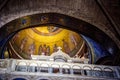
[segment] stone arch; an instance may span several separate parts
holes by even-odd
[[[95,40],[104,45],[104,44],[108,45],[110,44],[108,44],[110,42],[116,46],[115,44],[110,37],[109,37],[102,31],[96,27],[91,24],[88,23],[84,21],[80,20],[76,18],[74,18],[70,16],[58,13],[41,13],[43,14],[38,14],[25,16],[18,19],[16,19],[3,26],[1,29],[0,36],[2,36],[2,38],[4,38],[8,36],[12,33],[17,32],[23,29],[30,28],[35,26],[46,25],[58,25],[56,26],[64,28],[69,29],[75,31],[80,34],[81,32],[84,35],[88,36]],[[107,42],[106,44],[104,39],[102,38],[106,37],[108,43]]]
[[[40,1],[42,0],[38,1],[40,0],[34,1],[28,1],[30,0],[23,1],[19,0],[17,1],[11,0],[13,1],[8,1],[8,2],[4,8],[2,10],[1,8],[0,20],[1,24],[0,22],[0,27],[2,27],[6,24],[12,21],[13,20],[29,15],[39,14],[48,13],[58,13],[71,16],[72,17],[76,18],[80,20],[82,20],[91,24],[95,26],[93,27],[96,27],[101,30],[114,40],[114,43],[115,41],[117,45],[120,45],[119,41],[117,40],[116,33],[103,13],[97,4],[94,0],[89,1],[85,0],[87,1],[78,0],[74,0],[66,1],[68,0],[63,1],[59,0],[51,0],[47,1],[49,0]],[[26,3],[28,4],[25,4]]]
[[[93,38],[99,36],[99,38],[102,38],[102,36],[106,36],[109,37],[106,34],[91,24],[88,23],[79,19],[68,16],[63,14],[57,13],[41,13],[43,14],[38,14],[25,16],[18,19],[16,19],[3,26],[5,28],[1,28],[2,31],[0,36],[1,36],[6,32],[7,34],[3,36],[8,36],[9,34],[22,29],[33,27],[39,25],[50,25],[54,24],[59,26],[63,26],[63,28],[65,28],[70,29],[79,33],[81,33]],[[90,35],[89,34],[95,34],[94,35],[94,37],[93,37]],[[23,23],[24,20],[26,20],[26,23]],[[4,29],[7,28],[6,30]],[[89,33],[88,35],[88,31]]]

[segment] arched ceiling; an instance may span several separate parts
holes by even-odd
[[[113,25],[112,26],[108,19],[104,13],[101,9],[96,2],[96,0],[89,0],[91,1],[85,0],[64,0],[66,1],[58,0],[36,0],[38,1],[28,0],[23,1],[19,0],[9,0],[6,4],[0,11],[0,45],[3,45],[1,46],[0,47],[0,51],[2,55],[3,46],[4,48],[5,44],[3,44],[3,41],[9,41],[7,40],[13,36],[10,34],[14,34],[15,32],[25,28],[37,26],[46,25],[57,25],[57,26],[72,30],[87,36],[91,38],[101,44],[109,53],[111,50],[117,55],[115,56],[119,55],[120,44],[119,37]],[[2,56],[1,54],[0,58]],[[9,36],[10,35],[12,36]]]
[[[85,42],[80,35],[75,32],[65,29],[53,26],[43,26],[39,27],[31,28],[19,31],[18,33],[14,35],[12,39],[10,40],[9,45],[10,45],[9,52],[13,52],[12,55],[13,53],[18,55],[23,58],[26,58],[27,59],[31,57],[28,55],[40,55],[45,54],[46,56],[50,56],[50,55],[58,50],[57,47],[61,47],[63,52],[64,52],[69,55],[69,56],[74,57],[77,55],[75,54],[79,54],[79,57],[82,57],[85,52],[88,49],[84,47],[86,46]],[[11,56],[11,57],[15,58],[12,56]]]
[[[111,26],[110,22],[109,22],[100,8],[96,2],[96,0],[89,0],[91,1],[84,0],[86,1],[80,0],[69,0],[71,1],[67,0],[63,1],[59,0],[43,0],[45,1],[39,0],[35,1],[29,0],[23,1],[19,0],[15,1],[17,0],[10,0],[6,5],[1,11],[0,18],[0,27],[1,27],[11,21],[18,18],[29,15],[45,13],[58,13],[68,15],[75,18],[82,20],[89,23],[93,25],[104,32],[105,33],[112,39],[116,42],[117,45],[120,45],[118,38],[117,32],[114,30],[113,26]]]
[[[103,32],[97,28],[90,24],[81,20],[65,15],[56,13],[47,13],[43,14],[39,14],[26,16],[18,19],[14,20],[11,22],[7,24],[3,27],[2,26],[0,34],[2,40],[3,39],[8,36],[12,34],[10,33],[13,33],[22,29],[38,26],[47,25],[53,25],[64,28],[69,29],[82,34],[87,36],[93,39],[99,43],[107,49],[109,53],[110,52],[111,54],[115,54],[117,53],[117,49],[118,49],[114,41]],[[112,49],[113,52],[109,51],[109,49]],[[105,40],[103,39],[106,38]]]
[[[65,15],[56,13],[44,13],[46,14],[41,14],[31,15],[19,18],[19,19],[14,20],[7,24],[3,27],[2,26],[0,34],[1,38],[0,36],[1,39],[5,39],[4,41],[6,41],[2,45],[0,49],[1,53],[0,57],[4,56],[4,52],[7,41],[9,41],[9,39],[11,39],[16,32],[18,32],[24,29],[37,27],[45,25],[43,26],[57,26],[59,28],[63,28],[71,30],[83,35],[87,36],[91,38],[97,42],[102,46],[104,46],[105,50],[106,50],[110,53],[114,55],[116,55],[118,51],[118,48],[112,39],[109,37],[103,32],[97,28],[90,24],[81,20]],[[41,30],[37,28],[35,29],[33,29],[31,30],[38,34],[42,34],[44,31],[46,36],[49,35],[46,33],[48,33],[43,27],[43,32],[38,30]],[[25,57],[23,53],[22,57],[19,56],[18,58],[22,58],[24,56],[24,58],[31,58],[27,56],[29,55],[26,55]],[[99,57],[100,59],[101,54],[99,54],[98,57],[96,57],[95,62],[98,58]],[[12,55],[12,56],[16,57],[16,54]],[[52,33],[48,34],[51,35],[52,35]],[[57,30],[58,32],[61,30]],[[106,38],[105,40],[102,38]],[[3,43],[2,41],[4,40],[2,40],[1,43]],[[38,51],[35,52],[38,53]],[[70,54],[70,55],[74,56],[71,54]],[[95,56],[93,57],[94,59],[95,57]],[[30,47],[30,42],[29,45]],[[26,51],[27,53],[27,48]],[[19,43],[20,45],[20,42]],[[34,42],[33,43],[34,45]],[[31,44],[32,46],[32,43]],[[94,53],[93,54],[94,56]],[[94,64],[94,61],[93,62]]]

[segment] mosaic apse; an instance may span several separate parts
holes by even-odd
[[[42,55],[49,56],[53,53],[57,51],[57,47],[61,47],[63,52],[64,52],[70,56],[70,57],[87,58],[88,58],[89,52],[88,48],[85,42],[80,35],[74,32],[69,30],[56,27],[52,26],[41,26],[39,27],[26,29],[21,31],[17,33],[13,37],[9,42],[8,54],[9,52],[10,54],[9,56],[12,58],[30,59],[31,59],[31,55]]]

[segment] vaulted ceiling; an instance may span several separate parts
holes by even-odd
[[[72,57],[76,56],[77,53],[81,53],[79,55],[79,57],[82,57],[85,52],[86,51],[82,51],[86,48],[84,48],[85,44],[84,44],[85,42],[80,35],[74,32],[69,30],[56,27],[52,26],[41,26],[41,27],[26,29],[19,32],[15,34],[11,40],[10,40],[9,44],[11,49],[9,49],[9,52],[13,51],[12,52],[11,57],[14,58],[16,58],[12,55],[16,54],[19,55],[19,58],[23,58],[27,59],[29,58],[30,60],[30,56],[28,55],[42,55],[43,52],[46,56],[50,56],[50,55],[58,50],[57,47],[61,47],[63,52],[64,52],[70,56]],[[32,53],[31,51],[32,49]]]
[[[35,0],[37,1],[31,0],[0,0],[0,5],[1,3],[0,10],[0,42],[1,48],[0,50],[2,50],[5,44],[3,44],[3,42],[9,40],[8,37],[9,35],[9,38],[12,38],[14,34],[15,33],[23,29],[39,26],[44,25],[56,25],[61,28],[61,27],[67,29],[74,31],[78,33],[89,37],[99,43],[110,53],[115,53],[115,60],[119,62],[118,58],[119,56],[120,42],[120,38],[119,29],[120,31],[119,22],[119,16],[120,18],[119,11],[119,5],[120,1],[118,0],[111,1],[107,0],[106,1],[102,0],[63,0]],[[116,15],[113,14],[115,13]]]

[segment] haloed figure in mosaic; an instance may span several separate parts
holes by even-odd
[[[57,46],[58,48],[57,44],[54,44],[53,48],[53,52],[57,52],[58,51]]]
[[[65,53],[69,54],[70,52],[70,50],[68,42],[66,42],[63,38],[62,42],[63,40],[63,46]]]
[[[27,38],[26,37],[22,39],[21,42],[20,48],[20,52],[23,52],[23,50],[25,47],[26,41],[27,43]]]
[[[35,49],[35,43],[33,41],[32,45],[31,43],[28,49],[28,55],[31,59],[31,55],[34,55],[36,47]]]

